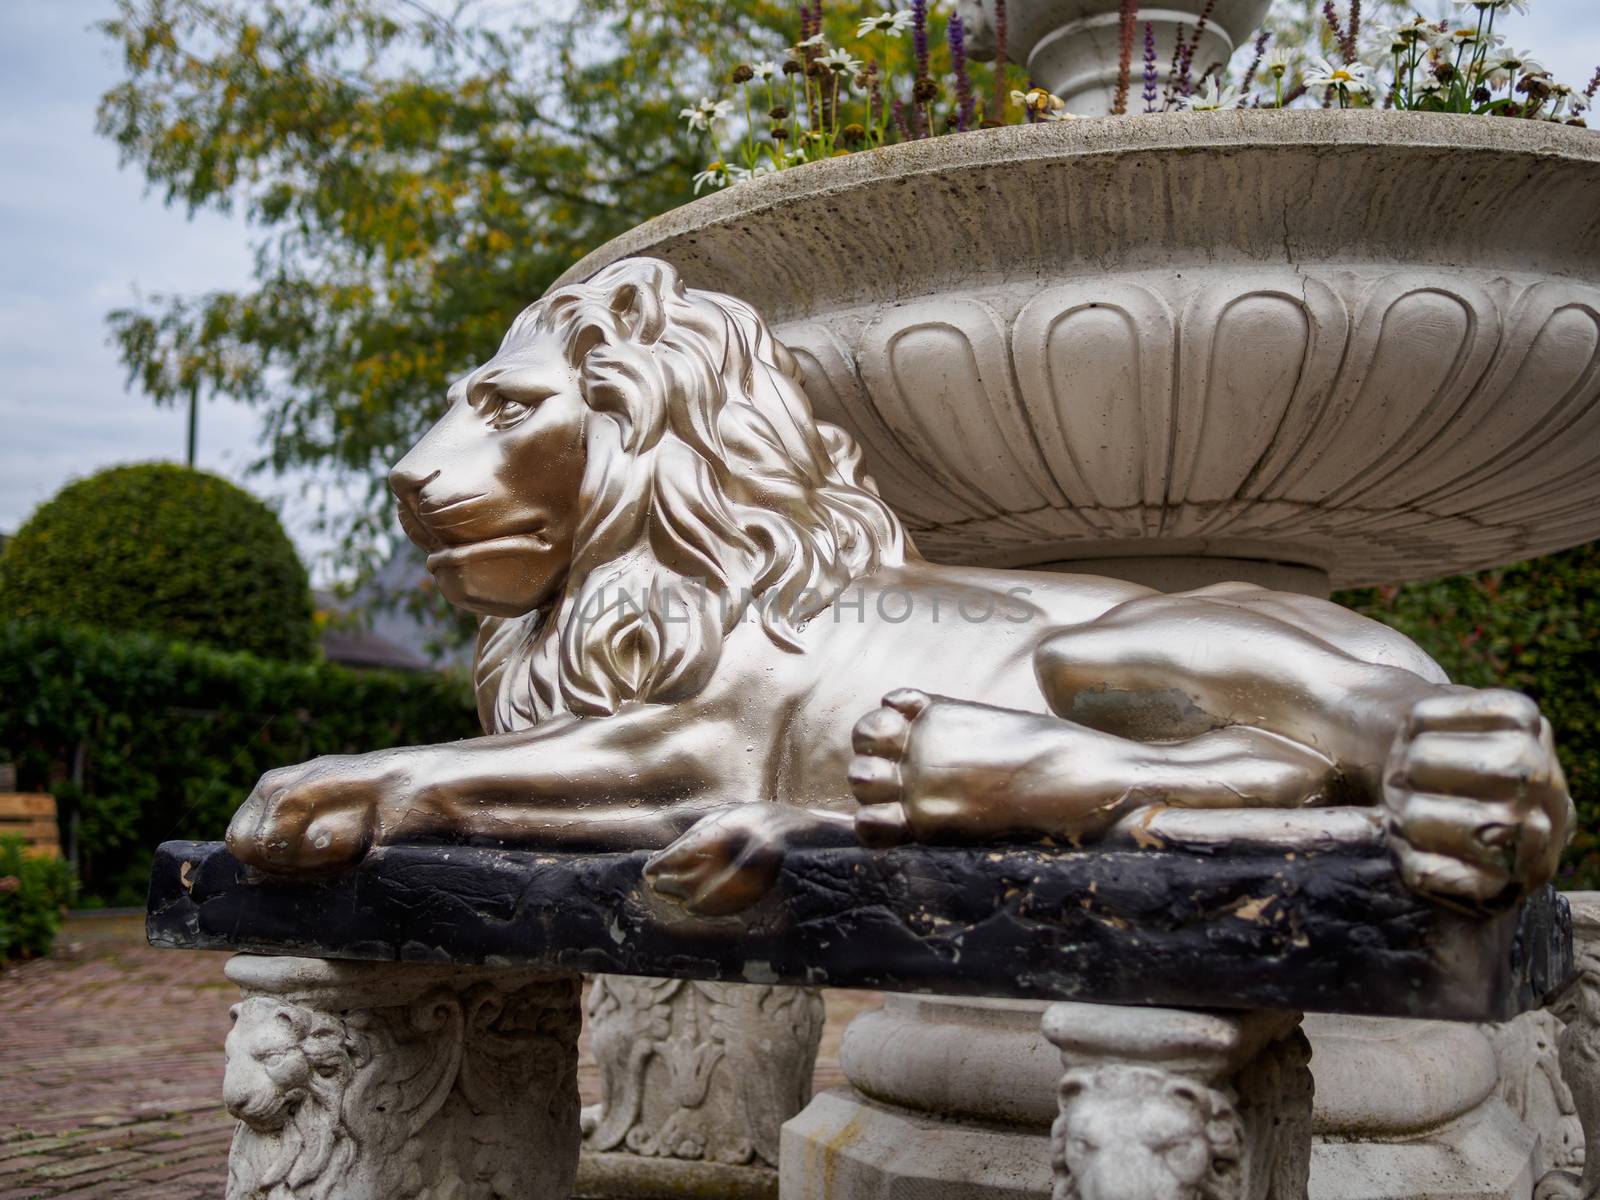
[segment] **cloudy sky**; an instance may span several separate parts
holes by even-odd
[[[119,168],[114,147],[93,133],[97,98],[117,77],[117,65],[104,38],[91,28],[113,8],[109,0],[3,0],[0,4],[0,531],[14,530],[33,508],[70,479],[111,464],[183,456],[186,414],[159,408],[129,389],[106,333],[105,314],[141,293],[192,292],[245,285],[249,278],[249,232],[240,221],[203,214],[191,220],[146,192],[137,173]],[[321,548],[310,526],[309,480],[244,475],[256,451],[257,420],[249,410],[222,402],[206,404],[201,420],[200,463],[277,502],[307,557],[315,560]],[[1515,19],[1514,39],[1539,54],[1558,76],[1581,87],[1600,61],[1600,0],[1531,0],[1532,14]]]

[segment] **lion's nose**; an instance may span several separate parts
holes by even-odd
[[[420,467],[412,463],[409,454],[393,467],[389,476],[390,488],[399,499],[414,507],[421,495],[423,489],[441,474],[437,468],[424,474]]]

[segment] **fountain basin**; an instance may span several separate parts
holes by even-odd
[[[930,559],[1002,566],[1101,566],[1113,558],[1219,558],[1308,573],[1339,587],[1426,577],[1513,561],[1600,537],[1600,137],[1581,129],[1509,120],[1392,112],[1311,110],[1165,114],[983,130],[851,155],[757,179],[669,212],[596,249],[557,282],[581,279],[625,255],[652,255],[675,263],[690,285],[733,293],[755,305],[799,359],[814,408],[858,436],[876,480]]]

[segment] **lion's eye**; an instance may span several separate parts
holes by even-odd
[[[492,409],[489,420],[491,427],[498,430],[509,428],[517,424],[533,411],[535,405],[504,397]]]

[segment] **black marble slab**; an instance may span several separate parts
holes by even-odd
[[[773,893],[742,918],[695,919],[651,892],[640,876],[647,853],[562,854],[441,846],[385,847],[343,876],[290,882],[263,877],[240,865],[220,843],[168,842],[157,852],[147,920],[149,940],[157,946],[376,960],[526,964],[573,971],[991,996],[1225,1008],[1267,1008],[1471,1020],[1503,1020],[1539,1004],[1572,974],[1571,921],[1566,901],[1549,889],[1487,919],[1462,914],[1418,898],[1402,885],[1382,847],[1227,851],[995,848],[816,849],[792,852]]]

